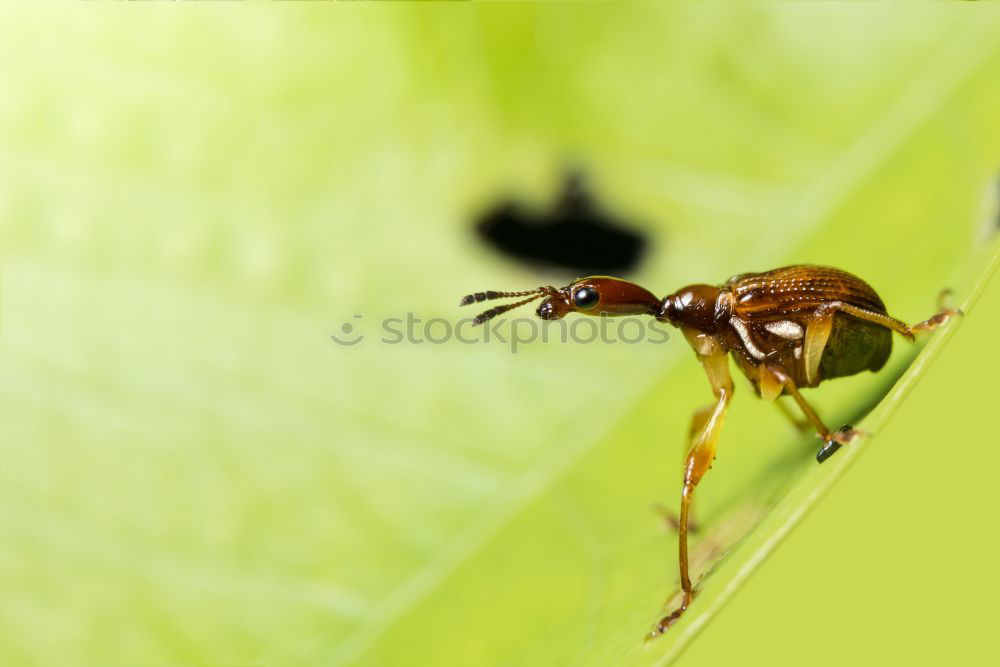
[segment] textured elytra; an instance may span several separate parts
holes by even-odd
[[[772,319],[792,313],[812,310],[824,303],[840,301],[886,315],[885,305],[872,287],[858,277],[839,269],[817,266],[798,265],[785,267],[761,273],[735,275],[727,284],[734,294],[737,313],[742,317]]]

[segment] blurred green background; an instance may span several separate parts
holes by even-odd
[[[583,166],[606,205],[638,222],[656,244],[637,280],[662,295],[684,284],[795,262],[832,264],[857,273],[877,287],[895,316],[913,322],[928,316],[943,285],[966,298],[994,248],[993,190],[1000,161],[1000,6],[706,5],[381,6],[93,5],[0,9],[0,221],[3,245],[0,377],[0,663],[13,665],[652,664],[685,652],[685,665],[976,661],[995,653],[990,633],[998,587],[995,537],[994,327],[1000,324],[1000,288],[993,283],[919,380],[911,394],[877,409],[878,436],[816,467],[814,438],[798,434],[740,383],[715,466],[698,493],[709,536],[730,552],[712,571],[692,612],[665,637],[645,647],[640,640],[677,584],[675,540],[650,511],[652,503],[674,504],[689,414],[711,397],[706,382],[680,336],[661,346],[531,344],[513,354],[504,344],[380,345],[377,321],[407,313],[458,320],[457,297],[478,289],[526,289],[548,280],[477,245],[468,225],[485,204],[510,192],[539,203],[551,197],[566,165]],[[916,353],[898,341],[889,369],[833,383],[810,396],[836,425],[878,402]],[[861,451],[871,450],[716,619],[712,617],[782,531]],[[348,321],[367,337],[350,349],[329,340]]]

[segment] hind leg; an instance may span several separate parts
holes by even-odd
[[[818,306],[812,314],[804,335],[803,348],[803,357],[807,386],[815,386],[820,381],[819,372],[820,363],[833,327],[834,317],[837,312],[845,313],[861,320],[875,324],[896,332],[911,341],[915,340],[915,334],[936,329],[953,317],[962,315],[960,310],[952,308],[942,308],[931,317],[924,321],[911,326],[888,315],[858,307],[842,301],[833,301]]]
[[[945,323],[950,319],[954,317],[962,316],[963,312],[959,309],[955,308],[946,308],[942,307],[939,311],[931,317],[924,321],[909,327],[911,334],[926,331],[932,331]]]
[[[883,326],[899,333],[909,340],[913,340],[916,333],[934,330],[952,318],[963,314],[960,309],[952,308],[942,308],[928,319],[914,325],[910,326],[901,321],[886,315],[838,301],[824,304],[818,307],[815,312],[816,319],[821,320],[828,317],[832,319],[833,313],[837,311],[843,312],[863,320]]]

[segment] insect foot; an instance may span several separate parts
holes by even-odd
[[[653,628],[647,636],[647,641],[660,636],[681,617],[686,610],[686,605],[684,605],[659,621]]]
[[[816,459],[818,463],[822,463],[829,458],[840,449],[843,444],[846,444],[863,433],[854,429],[849,425],[844,425],[835,433],[831,434],[829,439],[825,443],[823,447],[817,452]]]

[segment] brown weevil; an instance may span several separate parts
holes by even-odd
[[[761,399],[772,401],[785,394],[796,402],[823,442],[816,458],[821,463],[859,434],[850,425],[831,432],[798,389],[815,387],[825,380],[881,369],[891,353],[893,330],[912,341],[917,332],[933,330],[961,311],[944,307],[927,320],[911,326],[890,316],[875,289],[854,275],[838,269],[800,264],[765,272],[738,274],[719,286],[695,283],[661,299],[642,287],[614,277],[597,276],[580,279],[563,288],[545,287],[519,292],[481,292],[463,297],[461,305],[506,297],[527,297],[486,311],[473,320],[477,325],[513,308],[544,297],[536,312],[544,320],[559,319],[572,312],[593,315],[648,315],[679,328],[705,370],[716,401],[693,414],[690,448],[686,456],[678,522],[679,566],[682,595],[681,606],[654,625],[651,636],[663,634],[690,606],[695,594],[688,570],[689,513],[694,491],[714,460],[720,432],[733,391],[728,359],[729,353]]]

